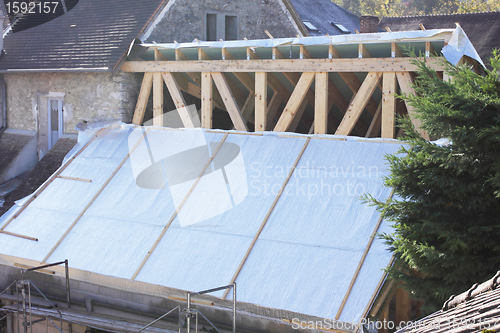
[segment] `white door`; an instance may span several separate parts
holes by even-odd
[[[63,103],[62,99],[49,99],[48,102],[48,145],[49,151],[51,148],[63,134]]]

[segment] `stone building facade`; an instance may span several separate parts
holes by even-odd
[[[243,1],[209,0],[205,1],[195,0],[170,0],[157,21],[144,36],[144,41],[151,42],[190,42],[195,39],[202,40],[208,40],[210,35],[214,36],[213,40],[244,39],[264,39],[268,38],[264,30],[268,30],[273,37],[295,37],[300,31],[288,8],[282,0],[249,0]]]
[[[60,121],[61,128],[57,128],[59,137],[65,135],[78,133],[74,126],[82,122],[94,122],[116,120],[127,122],[131,121],[142,78],[142,74],[133,74],[120,72],[114,73],[110,72],[96,73],[90,72],[86,73],[22,73],[2,74],[6,87],[7,127],[21,130],[36,131],[38,135],[38,152],[40,160],[54,143],[49,140],[49,118],[54,131]],[[60,100],[62,108],[60,114],[50,113],[49,108],[58,106]],[[61,120],[53,118],[61,116]]]

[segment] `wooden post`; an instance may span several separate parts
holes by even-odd
[[[279,93],[275,92],[274,93],[268,105],[266,113],[267,113],[267,125],[266,130],[272,130],[275,124],[274,119],[278,111],[280,106],[283,101]]]
[[[136,125],[142,125],[146,108],[149,98],[151,90],[153,79],[153,73],[146,72],[144,75],[139,94],[134,114],[132,123]]]
[[[163,88],[163,79],[161,73],[154,73],[153,76],[153,125],[159,126],[163,126],[163,113],[164,109]]]
[[[303,73],[288,102],[274,130],[275,131],[283,132],[287,130],[291,124],[305,97],[315,77],[315,73],[307,72]]]
[[[396,292],[396,304],[395,322],[396,326],[399,326],[401,322],[408,322],[411,318],[410,314],[411,308],[410,297],[409,293],[405,290],[398,288]]]
[[[381,119],[382,107],[382,103],[380,103],[376,113],[373,118],[371,123],[365,135],[366,138],[370,138],[377,137],[381,129]]]
[[[255,131],[265,131],[267,124],[267,116],[266,112],[267,106],[267,72],[256,72],[255,75]]]
[[[412,86],[413,80],[409,72],[397,72],[396,74],[399,85],[402,92],[403,93],[408,95],[412,94],[416,94]],[[406,105],[408,114],[416,130],[420,135],[427,140],[429,140],[429,134],[421,128],[422,121],[416,117],[415,109],[405,100]]]
[[[382,108],[381,138],[394,138],[395,134],[395,125],[396,103],[395,94],[397,86],[396,76],[394,72],[387,72],[383,74]]]
[[[349,135],[354,127],[365,107],[368,103],[370,99],[382,76],[382,73],[376,72],[370,72],[361,86],[359,90],[354,97],[337,130],[335,134],[342,135]],[[375,110],[374,115],[376,114],[376,108]]]
[[[248,129],[240,111],[240,110],[232,93],[229,85],[226,79],[222,73],[218,72],[211,73],[211,74],[215,84],[221,96],[231,119],[236,130],[241,131],[248,131]]]
[[[387,302],[387,304],[385,305],[379,320],[382,324],[387,323],[389,319],[389,307],[390,299],[388,299]],[[384,325],[383,325],[381,329],[380,328],[379,333],[389,333],[387,325],[388,324]]]
[[[207,72],[203,72],[201,76],[201,94],[202,98],[201,103],[201,123],[203,128],[212,129],[212,120],[213,100],[212,95],[213,97],[213,87],[211,74]]]
[[[327,134],[328,114],[329,111],[328,106],[328,88],[329,80],[327,72],[323,72],[319,73],[316,73],[315,82],[315,105],[314,128],[314,134]]]
[[[199,121],[193,118],[186,106],[186,103],[177,82],[172,74],[173,73],[163,73],[162,75],[174,103],[176,107],[182,122],[185,128],[193,128],[199,126]]]

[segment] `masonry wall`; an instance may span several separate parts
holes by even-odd
[[[89,122],[111,120],[119,120],[125,122],[131,121],[142,79],[142,74],[122,73],[18,73],[2,75],[7,87],[6,97],[7,105],[7,126],[11,128],[37,131],[39,151],[42,156],[48,149],[48,98],[63,99],[63,110],[64,134],[78,133],[75,127],[78,123],[85,121]]]
[[[286,37],[294,37],[300,33],[292,22],[291,16],[281,1],[277,0],[248,0],[244,1],[210,0],[203,1],[197,0],[170,0],[173,4],[163,18],[153,29],[151,34],[146,41],[167,42],[191,42],[196,38],[200,40],[206,40],[206,13],[230,15],[236,15],[238,19],[238,39],[268,39],[264,31],[268,30],[275,38]]]

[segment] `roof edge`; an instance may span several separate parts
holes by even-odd
[[[402,19],[415,18],[430,17],[434,17],[455,16],[470,16],[482,14],[500,14],[500,11],[484,11],[482,12],[462,13],[441,14],[434,14],[418,15],[398,16],[384,16],[380,21],[381,23],[383,19]]]
[[[285,7],[288,11],[296,25],[297,28],[303,36],[309,36],[308,30],[307,30],[300,17],[300,16],[293,5],[289,0],[279,0]]]
[[[163,0],[161,2],[145,24],[143,26],[136,36],[133,40],[136,38],[140,39],[146,30],[150,28],[153,23],[157,22],[158,19],[163,18],[163,16],[168,10],[172,6],[167,5],[176,1],[174,0]],[[112,70],[113,72],[117,71],[126,60],[127,58],[129,47],[127,47],[123,52],[117,62],[113,65]],[[165,7],[167,10],[165,11]],[[130,45],[131,41],[130,43],[127,45]]]

